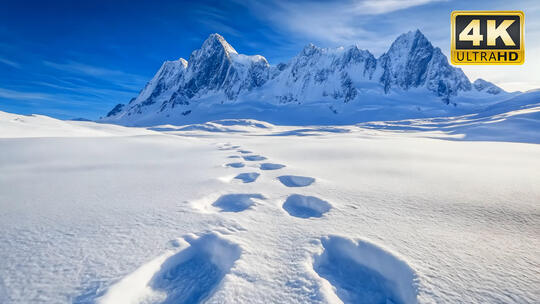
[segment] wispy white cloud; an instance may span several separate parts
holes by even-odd
[[[110,89],[97,86],[79,85],[73,85],[75,84],[68,85],[56,83],[52,83],[43,81],[36,81],[32,83],[38,86],[50,88],[66,92],[71,92],[74,94],[84,96],[91,95],[91,96],[108,98],[118,96],[133,95],[133,91],[120,90],[116,89]]]
[[[38,92],[34,92],[20,91],[1,88],[0,89],[0,98],[12,99],[21,100],[53,100],[54,96],[49,94]]]
[[[73,73],[84,74],[89,76],[98,77],[123,77],[140,78],[140,76],[128,73],[118,70],[109,69],[90,65],[73,61],[69,61],[66,63],[60,63],[48,61],[43,61],[44,65],[63,71]]]
[[[133,90],[140,90],[147,80],[146,78],[139,75],[128,73],[120,70],[110,69],[106,68],[73,61],[68,61],[64,63],[61,63],[49,61],[43,61],[44,65],[66,73],[96,78],[126,89]]]
[[[124,92],[97,88],[88,88],[78,91],[71,91],[53,84],[49,86],[43,83],[42,86],[47,86],[58,90],[49,92],[43,88],[32,86],[32,89],[16,89],[0,88],[0,100],[4,106],[8,105],[15,106],[19,108],[31,108],[39,107],[41,110],[48,109],[56,115],[60,115],[60,111],[67,109],[65,115],[60,116],[73,117],[78,116],[71,110],[84,108],[93,110],[98,113],[105,112],[111,106],[103,102],[116,103],[127,100],[133,94]]]
[[[437,2],[445,0],[371,0],[369,1],[354,1],[351,5],[351,10],[355,13],[359,15],[375,15],[387,13],[399,10],[417,6],[426,4],[432,2]]]
[[[3,57],[0,57],[0,63],[10,66],[17,69],[21,68],[21,65],[18,63],[14,61],[7,59]]]
[[[386,33],[384,28],[375,31],[367,26],[371,17],[426,4],[432,2],[439,2],[444,0],[414,0],[410,1],[400,0],[385,0],[375,1],[369,0],[328,2],[322,1],[302,1],[298,2],[277,0],[272,2],[246,2],[246,4],[255,14],[268,21],[280,30],[288,32],[293,36],[305,38],[330,46],[338,46],[354,44],[362,44],[369,45],[371,50],[376,52],[388,47],[388,40],[395,38],[395,33]]]
[[[230,24],[229,16],[225,15],[222,11],[216,8],[211,6],[206,5],[199,8],[193,9],[191,13],[196,16],[197,22],[210,30],[224,34],[232,35],[237,37],[241,37],[242,33],[228,24]]]

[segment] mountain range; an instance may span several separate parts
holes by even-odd
[[[439,47],[434,47],[420,31],[416,30],[400,35],[391,45],[387,52],[377,58],[370,52],[354,46],[330,49],[308,44],[289,62],[270,65],[264,57],[259,55],[251,56],[240,54],[219,34],[212,34],[205,40],[200,49],[193,51],[188,60],[181,58],[174,61],[166,61],[138,95],[127,104],[117,104],[101,121],[129,125],[185,124],[227,118],[254,118],[275,123],[299,124],[312,123],[322,124],[349,123],[370,120],[396,118],[408,118],[450,114],[462,114],[486,103],[494,103],[512,94],[481,78],[472,83],[461,69],[451,66]]]

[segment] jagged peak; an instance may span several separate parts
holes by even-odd
[[[360,48],[356,45],[352,45],[343,49],[347,52],[356,53],[367,54],[372,55],[372,54],[369,50]]]
[[[428,40],[427,39],[423,33],[418,29],[414,30],[412,30],[402,34],[397,37],[396,40],[403,39],[424,39]]]
[[[302,50],[299,55],[302,56],[309,56],[313,55],[317,53],[332,54],[342,54],[348,52],[356,53],[371,54],[368,50],[361,49],[356,45],[352,45],[345,47],[342,46],[334,48],[321,48],[317,46],[312,43],[308,43]]]
[[[187,67],[188,63],[188,62],[187,60],[183,58],[180,58],[176,61],[178,61],[185,67]]]
[[[415,37],[424,37],[422,38],[427,39],[423,33],[418,29],[414,30],[416,31],[412,31],[410,32],[414,32]]]
[[[432,45],[428,38],[418,29],[415,31],[414,32],[414,40],[417,41],[421,41],[425,42],[431,46],[433,46]]]
[[[405,48],[409,51],[413,46],[424,45],[429,47],[433,47],[431,43],[423,33],[418,29],[417,30],[408,32],[400,35],[394,41],[391,45],[387,53],[394,52],[401,50]]]
[[[308,43],[303,49],[301,52],[301,55],[306,56],[310,56],[318,52],[320,52],[321,49],[313,44],[314,43]]]
[[[233,54],[231,57],[233,63],[245,66],[247,66],[255,64],[261,64],[265,66],[269,66],[269,64],[267,60],[264,56],[258,55],[251,55],[237,54]]]
[[[498,94],[501,92],[505,92],[503,89],[491,82],[485,80],[481,78],[477,78],[473,83],[474,88],[478,91],[485,91],[486,93],[493,94]]]
[[[261,55],[251,55],[253,56],[249,56],[252,58],[253,62],[258,62],[262,63],[267,66],[269,66],[268,60],[265,57]]]
[[[106,117],[109,117],[114,116],[121,112],[123,109],[125,105],[126,104],[119,103],[110,111],[106,114]],[[134,100],[133,98],[130,102]]]
[[[175,66],[179,65],[183,67],[184,68],[186,68],[188,64],[188,61],[183,58],[179,58],[178,60],[165,61],[162,65],[162,69],[163,68],[170,66]]]
[[[474,84],[483,85],[491,85],[494,84],[481,78],[477,78],[474,82]]]
[[[224,37],[219,34],[215,33],[211,34],[210,34],[208,38],[203,42],[201,49],[211,48],[222,47],[225,52],[229,54],[238,54],[236,50],[224,39]]]

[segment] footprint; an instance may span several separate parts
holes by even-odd
[[[234,155],[230,155],[232,156],[228,156],[228,158],[240,158],[240,156]]]
[[[241,168],[245,166],[245,164],[241,162],[237,162],[233,163],[229,163],[224,166],[236,168]]]
[[[329,211],[333,207],[328,202],[313,196],[306,196],[297,194],[293,194],[288,197],[283,205],[283,209],[285,210],[292,216],[303,218],[318,217],[322,217],[323,214]]]
[[[314,257],[313,267],[316,272],[334,286],[338,297],[345,303],[392,303],[396,304],[417,303],[417,291],[416,275],[413,269],[405,262],[388,251],[371,243],[362,240],[354,241],[347,238],[336,236],[331,236],[320,239],[324,250],[321,254]]]
[[[232,146],[229,144],[224,144],[226,145],[218,146],[218,150],[225,151],[230,150],[234,150],[240,148],[240,146],[234,145],[236,146]]]
[[[259,173],[252,172],[250,173],[243,173],[239,174],[234,178],[237,179],[241,180],[245,183],[250,183],[255,181],[260,175]]]
[[[240,246],[225,239],[218,233],[209,233],[200,237],[188,236],[180,240],[184,248],[175,253],[170,252],[155,259],[144,265],[108,289],[104,296],[98,299],[97,303],[102,304],[131,303],[160,303],[164,304],[183,303],[200,303],[211,297],[216,288],[225,276],[229,273],[235,262],[240,256],[242,251]]]
[[[261,164],[260,165],[260,169],[263,170],[277,170],[282,168],[286,166],[285,165],[272,163],[263,163]]]
[[[226,194],[218,198],[212,205],[213,206],[219,208],[223,212],[240,212],[246,210],[256,203],[251,199],[265,199],[264,195],[258,194]]]
[[[267,158],[263,156],[257,155],[249,155],[247,156],[242,156],[244,160],[249,161],[259,161],[266,160]]]
[[[226,146],[224,147],[218,147],[218,150],[223,151],[235,150],[231,147]]]
[[[246,150],[245,150],[237,150],[237,152],[244,154],[248,154],[253,152]]]
[[[301,176],[285,175],[283,176],[279,176],[278,178],[282,184],[288,187],[303,187],[311,185],[315,180],[314,178]]]

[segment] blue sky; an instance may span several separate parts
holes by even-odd
[[[406,1],[394,0],[364,1],[191,1],[2,1],[0,15],[0,110],[24,114],[37,113],[64,119],[78,117],[95,119],[103,115],[116,104],[129,101],[155,73],[163,61],[183,57],[187,59],[192,50],[198,48],[210,33],[221,33],[240,53],[264,55],[272,65],[285,61],[299,52],[304,45],[310,42],[323,47],[333,47],[355,44],[378,55],[382,54],[399,34],[418,28],[448,55],[449,51],[450,12],[454,10],[487,9],[524,10],[526,18],[526,63],[522,66],[463,67],[472,80],[481,77],[494,82],[509,90],[526,90],[540,87],[540,60],[532,55],[540,52],[540,1],[441,1],[419,0]]]

